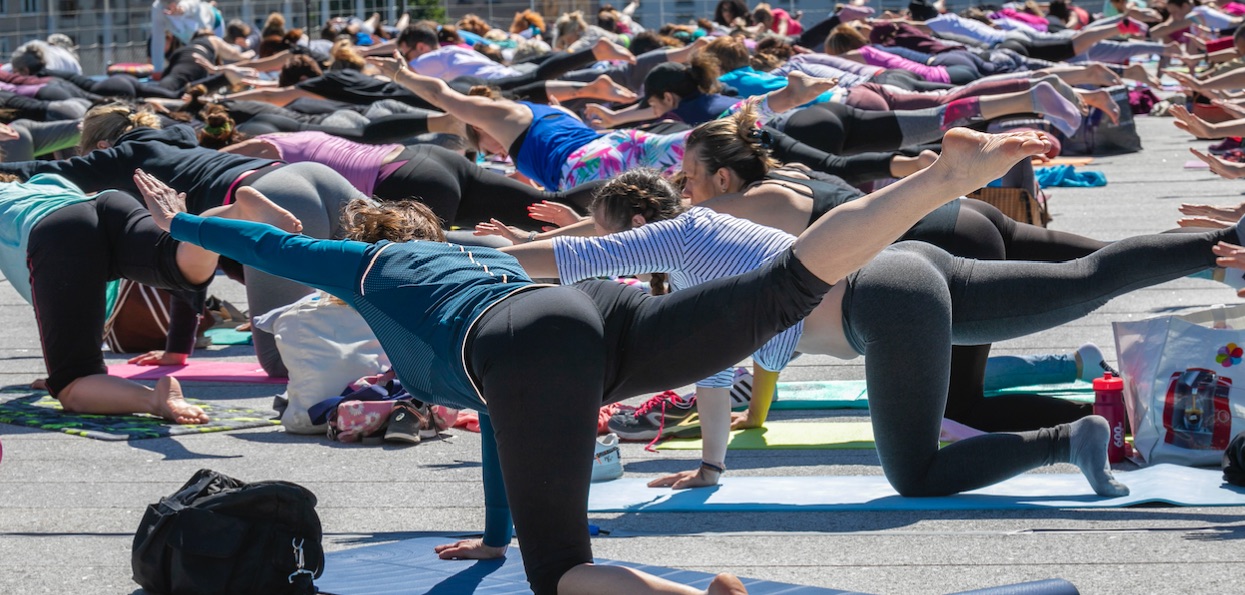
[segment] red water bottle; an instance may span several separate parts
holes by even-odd
[[[1104,417],[1110,426],[1111,432],[1107,448],[1108,459],[1112,463],[1122,462],[1125,458],[1125,412],[1123,398],[1123,380],[1113,376],[1110,372],[1106,372],[1102,378],[1096,378],[1093,382],[1093,388],[1095,392],[1095,400],[1092,414]]]

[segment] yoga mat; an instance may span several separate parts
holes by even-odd
[[[592,484],[589,505],[591,512],[846,511],[1034,509],[1051,508],[1110,508],[1157,502],[1182,506],[1245,506],[1245,489],[1225,484],[1220,470],[1162,464],[1134,471],[1116,473],[1116,477],[1131,489],[1129,497],[1105,498],[1095,495],[1081,474],[1050,474],[1028,473],[989,487],[953,496],[922,498],[905,498],[898,495],[882,476],[739,477],[726,475],[716,487],[685,490],[646,487],[649,478],[625,478]]]
[[[433,552],[434,546],[455,541],[450,537],[425,537],[334,552],[326,554],[325,573],[314,582],[319,590],[340,595],[423,594],[464,595],[475,593],[494,595],[531,595],[518,547],[510,546],[504,559],[479,561],[469,560],[439,560]],[[713,578],[713,574],[598,559],[595,564],[629,567],[704,590]],[[847,591],[741,578],[751,595],[820,595],[847,594]]]
[[[1197,159],[1196,159],[1186,161],[1184,165],[1184,169],[1209,169],[1210,166],[1207,163]]]
[[[211,338],[213,345],[248,345],[252,344],[252,334],[248,331],[239,331],[233,328],[215,328],[205,331],[204,335]]]
[[[823,381],[779,383],[777,397],[771,405],[771,410],[859,409],[868,409],[865,380],[859,381]],[[1092,384],[1084,382],[1016,387],[986,392],[986,397],[1010,394],[1037,394],[1083,402],[1092,402],[1093,398]]]
[[[110,375],[136,380],[156,380],[165,376],[171,376],[182,381],[258,383],[267,384],[285,384],[288,380],[269,377],[262,369],[258,363],[241,362],[198,361],[192,360],[184,366],[141,366],[130,364],[118,364],[107,367]]]
[[[778,422],[770,421],[762,428],[732,431],[728,447],[733,450],[787,450],[798,449],[809,450],[870,449],[875,448],[872,428],[870,422]],[[655,446],[659,450],[701,450],[703,445],[702,439],[668,439]]]
[[[1032,160],[1032,165],[1037,166],[1052,166],[1063,165],[1082,166],[1091,164],[1095,159],[1090,156],[1081,156],[1073,157],[1062,156],[1047,160],[1036,159]]]
[[[136,440],[281,425],[279,421],[271,419],[275,413],[187,399],[187,401],[204,409],[213,420],[207,425],[177,425],[152,416],[142,415],[100,415],[67,413],[63,411],[59,402],[45,393],[35,393],[0,402],[0,422],[107,441]]]

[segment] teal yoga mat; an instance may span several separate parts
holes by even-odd
[[[882,476],[734,477],[726,476],[716,487],[685,490],[648,488],[645,483],[651,478],[626,478],[592,484],[589,506],[591,512],[673,512],[975,510],[1063,508],[1113,508],[1148,503],[1163,503],[1182,506],[1245,506],[1245,489],[1225,484],[1219,469],[1203,469],[1164,464],[1129,472],[1117,472],[1116,477],[1130,488],[1131,495],[1118,498],[1105,498],[1094,495],[1082,475],[1028,473],[986,488],[949,497],[907,498],[899,496]]]
[[[779,382],[777,397],[771,406],[771,410],[859,409],[867,409],[868,405],[865,381],[850,381]],[[1093,392],[1091,383],[1077,382],[1076,383],[1014,387],[997,391],[987,391],[986,397],[1009,394],[1038,394],[1083,402],[1093,402]]]
[[[250,345],[252,342],[252,334],[248,331],[239,331],[233,328],[215,328],[205,331],[204,335],[211,338],[213,345]]]

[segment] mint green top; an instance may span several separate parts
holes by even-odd
[[[91,200],[75,185],[59,175],[47,174],[36,174],[26,182],[0,183],[0,270],[16,290],[28,303],[32,303],[29,271],[27,263],[27,252],[30,233],[39,222],[48,215],[65,206]],[[115,281],[109,284],[110,306],[115,299]]]

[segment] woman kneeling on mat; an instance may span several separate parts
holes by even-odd
[[[187,214],[179,195],[146,182],[143,189],[154,219],[175,237],[264,270],[326,291],[353,305],[374,330],[405,387],[422,401],[485,412],[492,430],[482,428],[485,442],[494,441],[506,497],[521,544],[528,579],[536,593],[696,593],[700,591],[631,569],[593,565],[587,520],[589,484],[599,407],[632,396],[694,382],[733,364],[812,312],[832,286],[865,265],[927,213],[948,200],[986,184],[1020,160],[1049,151],[1051,143],[1038,133],[988,135],[961,129],[947,135],[942,156],[929,168],[826,215],[762,268],[655,297],[614,281],[594,280],[563,287],[535,284],[514,258],[495,250],[411,239],[437,239],[437,235],[376,242],[318,240],[255,223],[202,218]],[[1013,466],[983,480],[985,484],[1044,463],[1077,457],[1098,491],[1115,494],[1125,489],[1112,480],[1106,462],[1106,434],[1079,435],[1076,430],[1051,431],[1040,440],[1008,435],[985,438],[1002,444],[993,448],[1032,452],[1028,467]],[[485,537],[442,548],[442,557],[493,557],[509,542],[508,527],[500,532],[491,513]],[[394,219],[391,206],[355,206],[354,224],[376,228],[379,219]],[[743,585],[731,575],[718,575],[708,589],[709,593],[743,593]],[[558,411],[557,432],[531,422],[534,412],[546,415]],[[493,456],[485,451],[486,494]],[[415,213],[401,229],[411,229],[422,216]],[[556,376],[558,389],[550,393],[548,378]],[[426,210],[413,206],[432,227]],[[913,432],[928,420],[913,419]]]
[[[156,287],[194,292],[203,290],[215,275],[217,256],[194,245],[176,241],[154,223],[148,210],[134,196],[113,189],[88,198],[78,187],[59,175],[39,174],[22,183],[9,173],[0,175],[0,219],[4,222],[0,252],[0,270],[22,297],[34,306],[48,377],[45,385],[67,412],[97,414],[149,413],[179,424],[207,424],[209,416],[184,400],[179,383],[171,377],[160,378],[154,390],[129,380],[108,375],[100,346],[104,333],[108,285],[121,277]],[[239,189],[234,204],[206,210],[204,216],[252,218],[267,212],[267,200],[257,193]],[[193,326],[183,335],[182,348],[172,345],[169,355],[191,353],[195,334]],[[263,218],[292,231],[302,231],[296,219]]]

